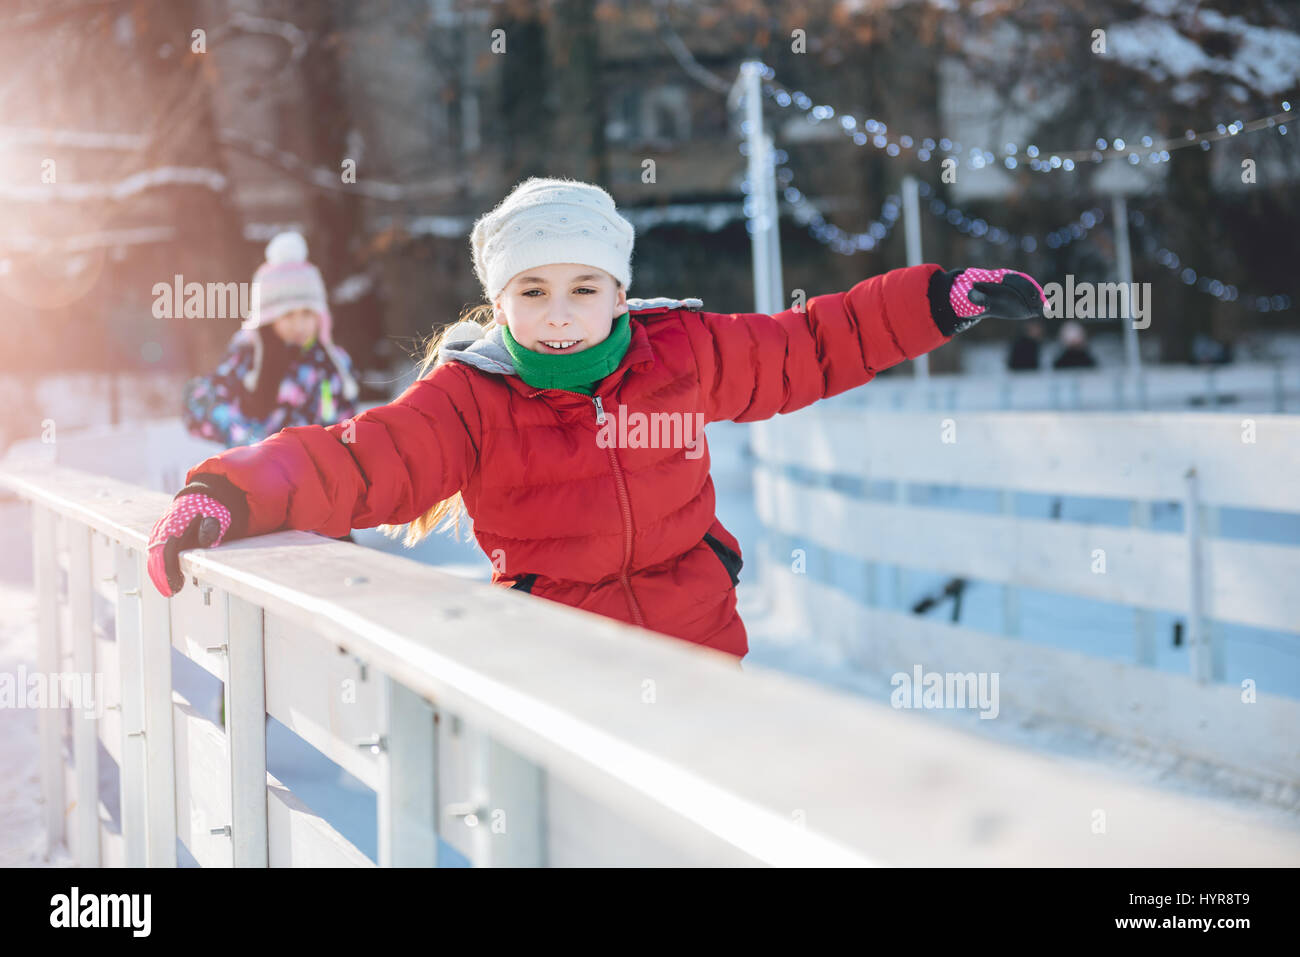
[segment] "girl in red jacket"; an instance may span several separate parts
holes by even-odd
[[[474,537],[493,564],[492,582],[743,657],[748,648],[734,593],[742,563],[740,544],[718,521],[702,423],[720,420],[756,422],[867,383],[878,371],[928,352],[988,315],[1011,319],[1043,318],[1046,299],[1035,281],[1010,269],[944,271],[934,264],[896,269],[774,315],[704,312],[698,300],[628,299],[634,231],[600,187],[567,180],[531,177],[475,223],[471,238],[474,266],[488,300],[432,344],[417,381],[394,401],[335,425],[288,427],[251,447],[228,450],[199,463],[151,533],[149,575],[164,596],[183,587],[178,551],[291,528],[337,537],[354,528],[381,527],[413,544],[445,520],[458,527],[461,507],[472,517]]]

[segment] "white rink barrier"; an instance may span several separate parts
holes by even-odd
[[[42,778],[49,842],[66,842],[81,865],[175,866],[177,837],[202,866],[369,865],[370,860],[266,771],[265,717],[272,716],[376,791],[379,865],[434,865],[439,837],[478,865],[1264,865],[1300,861],[1300,836],[1213,803],[1134,786],[965,734],[935,721],[758,668],[735,669],[727,656],[503,588],[467,581],[406,559],[308,533],[286,531],[183,554],[186,588],[165,600],[146,578],[144,543],[170,496],[77,470],[31,466],[0,471],[0,482],[33,504],[40,670],[103,673],[107,702],[104,713],[48,708],[40,716]],[[226,728],[201,717],[171,686],[173,648],[226,683]],[[120,826],[98,800],[98,741],[120,768]],[[115,635],[97,634],[94,604],[114,603]],[[1094,809],[1102,807],[1112,821],[1105,836],[1093,833]]]
[[[943,671],[999,672],[1004,703],[1276,780],[1280,785],[1300,788],[1300,700],[1260,692],[1254,703],[1243,702],[1243,688],[1225,683],[1220,622],[1300,633],[1300,542],[1278,544],[1218,538],[1218,512],[1223,506],[1300,513],[1300,416],[1180,413],[877,412],[843,407],[815,407],[753,425],[755,504],[765,528],[806,555],[808,574],[795,571],[789,555],[760,551],[761,586],[775,604],[809,625],[810,641],[836,650],[843,660],[872,673],[908,672],[918,660]],[[1051,647],[1049,635],[1021,635],[1017,589],[1029,587],[1133,608],[1135,644],[1131,661],[1113,661]],[[996,635],[904,612],[900,582],[910,569],[1002,585],[1006,633]],[[1019,492],[1125,500],[1131,524],[1122,526],[1021,517],[1015,513],[1013,495]],[[1156,671],[1153,609],[1183,616],[1190,655],[1189,675]],[[909,483],[995,491],[1001,510],[984,512],[917,505],[909,501]],[[857,588],[831,586],[828,571],[838,555],[865,562],[866,577]],[[1152,502],[1179,501],[1189,519],[1178,533],[1151,528]],[[843,491],[846,478],[892,491],[874,499]],[[881,595],[877,566],[893,566],[896,595]]]

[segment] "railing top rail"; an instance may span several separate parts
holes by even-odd
[[[417,562],[305,533],[281,532],[182,556],[183,569],[201,580],[283,616],[358,657],[648,828],[716,849],[716,859],[780,864],[1140,864],[1293,863],[1300,855],[1300,834],[1245,818],[1221,806],[1118,783],[943,726],[935,721],[757,668],[742,673],[706,661],[715,653],[499,587],[464,581]],[[0,472],[0,481],[26,498],[138,549],[169,497],[83,472],[57,469]],[[1098,806],[1124,823],[1124,840],[1100,839],[1089,829],[1089,813]],[[1215,694],[1225,689],[1197,688],[1188,680],[1188,693]]]
[[[1203,503],[1300,513],[1300,419],[1300,415],[1193,413],[1019,412],[933,410],[925,412],[880,411],[835,407],[800,411],[798,420],[773,419],[761,424],[753,445],[761,461],[865,478],[1128,499],[1181,500],[1186,492],[1186,472],[1194,466]]]

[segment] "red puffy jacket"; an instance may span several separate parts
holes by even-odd
[[[479,545],[494,562],[493,582],[743,657],[748,651],[746,632],[736,610],[736,573],[742,563],[739,542],[718,522],[706,443],[688,447],[691,422],[764,420],[864,384],[878,372],[948,342],[932,317],[926,287],[939,266],[928,264],[888,272],[774,315],[698,312],[698,300],[630,301],[632,339],[621,365],[587,394],[529,387],[488,343],[499,326],[461,355],[445,346],[441,362],[392,402],[356,416],[352,441],[342,438],[350,423],[289,427],[255,445],[227,450],[193,467],[186,476],[191,489],[242,490],[247,510],[236,506],[229,539],[291,528],[340,537],[351,529],[408,522],[460,490]],[[677,421],[688,430],[668,433],[635,428],[640,423]]]

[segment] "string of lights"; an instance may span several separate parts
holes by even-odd
[[[850,233],[827,221],[805,194],[793,184],[794,172],[788,165],[788,152],[778,149],[773,154],[779,196],[789,205],[796,220],[806,227],[813,237],[840,254],[849,255],[874,249],[889,236],[901,213],[901,199],[896,193],[886,197],[879,215],[862,232]],[[960,232],[996,245],[1034,252],[1040,244],[1056,249],[1082,239],[1106,217],[1100,206],[1086,211],[1072,221],[1042,237],[1030,234],[1018,234],[1004,228],[990,225],[981,218],[971,216],[935,196],[922,205],[932,214]],[[753,205],[748,178],[742,182],[742,192],[746,194],[745,215],[752,225]],[[922,200],[932,196],[933,190],[929,183],[918,183],[918,192]],[[741,142],[741,154],[748,155],[747,143]]]
[[[786,150],[775,149],[772,156],[779,193],[796,217],[818,241],[844,256],[876,248],[891,232],[901,212],[901,201],[895,193],[885,198],[880,215],[862,232],[852,234],[827,221],[803,192],[795,186]],[[1022,234],[989,223],[941,200],[928,183],[919,183],[918,192],[929,212],[959,232],[992,244],[1033,253],[1042,245],[1054,250],[1084,239],[1107,218],[1102,207],[1089,208],[1069,223],[1044,235]],[[1238,286],[1198,271],[1148,233],[1143,235],[1144,250],[1155,262],[1175,272],[1181,281],[1226,303],[1240,300],[1251,311],[1270,312],[1289,310],[1295,301],[1287,294],[1242,297]],[[917,140],[905,134],[891,140],[886,124],[869,118],[860,131],[856,117],[840,116],[840,128],[860,146],[870,143],[895,158],[905,149],[914,149],[919,160],[928,161],[936,151],[958,157],[962,145],[946,138]],[[1183,142],[1146,136],[1139,138],[1150,162],[1166,162],[1172,150],[1198,145],[1207,151],[1216,140],[1275,126],[1281,136],[1288,132],[1284,120],[1293,109],[1289,101],[1282,101],[1283,112],[1246,123],[1240,119],[1200,135],[1188,129]],[[1128,163],[1138,165],[1142,158],[1121,138],[1109,142],[1099,138],[1091,151],[1066,151],[1044,158],[1032,143],[1023,150],[1034,170],[1072,169],[1084,154],[1095,163],[1126,154]],[[836,112],[829,106],[815,106],[803,92],[792,93],[771,82],[775,74],[769,66],[761,65],[764,93],[784,107],[793,104],[818,121],[834,118]],[[754,229],[755,204],[748,178],[741,184],[748,229]],[[975,169],[995,162],[993,151],[972,148],[971,164]],[[1017,168],[1020,145],[1008,142],[1003,151],[1003,163],[1009,169]],[[1141,231],[1146,219],[1140,210],[1129,212],[1129,224]],[[749,155],[748,141],[738,144],[741,155]],[[741,124],[741,134],[749,134],[747,121]]]
[[[983,218],[970,216],[958,207],[947,204],[935,195],[924,205],[930,213],[961,233],[996,245],[1018,249],[1030,253],[1035,252],[1041,244],[1051,249],[1057,249],[1086,238],[1090,231],[1105,220],[1105,211],[1100,207],[1094,207],[1083,212],[1072,221],[1059,228],[1042,235],[1034,234],[1018,234],[1002,227],[989,225]],[[922,198],[930,197],[933,191],[928,183],[919,183],[918,192]]]
[[[1197,291],[1213,296],[1223,302],[1240,302],[1249,310],[1264,313],[1285,311],[1293,308],[1294,300],[1288,294],[1254,295],[1242,294],[1236,285],[1211,276],[1193,267],[1174,251],[1165,246],[1147,225],[1145,214],[1139,210],[1130,210],[1129,215],[1129,224],[1141,232],[1143,251],[1152,261],[1176,274],[1184,284],[1195,287]]]
[[[782,194],[784,199],[791,205],[793,214],[797,220],[807,227],[812,236],[842,255],[851,255],[861,251],[872,251],[890,235],[898,219],[901,208],[901,198],[895,194],[888,195],[882,205],[881,213],[862,232],[850,233],[827,221],[797,188],[787,185]]]
[[[779,195],[789,206],[796,221],[807,228],[811,236],[841,255],[852,255],[860,251],[870,251],[883,242],[891,232],[900,214],[902,200],[895,194],[888,195],[883,203],[880,215],[871,221],[865,230],[855,233],[848,232],[828,221],[803,192],[793,185],[794,173],[787,164],[789,157],[785,150],[776,149],[772,156]],[[750,182],[747,176],[740,185],[745,196],[744,207],[748,230],[752,233],[754,228],[755,203]],[[739,148],[742,155],[748,155],[748,143],[742,141]]]
[[[1000,162],[1006,169],[1014,170],[1026,165],[1035,172],[1072,171],[1082,162],[1098,163],[1119,158],[1136,167],[1143,162],[1143,152],[1149,165],[1168,162],[1175,151],[1193,147],[1208,151],[1215,142],[1262,129],[1276,129],[1279,135],[1287,135],[1293,107],[1289,101],[1282,101],[1280,112],[1246,122],[1240,119],[1200,132],[1189,129],[1179,138],[1147,134],[1134,138],[1098,138],[1090,147],[1052,152],[1041,150],[1037,145],[1008,142],[997,150],[972,146],[966,152],[968,168],[979,169]],[[862,121],[850,114],[839,113],[829,105],[817,104],[802,91],[791,91],[774,81],[775,70],[761,63],[762,92],[782,108],[793,106],[802,111],[815,123],[838,118],[838,127],[858,146],[870,145],[894,158],[909,150],[924,163],[937,154],[953,159],[957,167],[962,167],[963,144],[950,138],[918,138],[904,134],[890,134],[888,124],[873,118]]]
[[[1236,285],[1210,276],[1190,266],[1175,252],[1164,246],[1150,232],[1143,232],[1143,250],[1150,259],[1177,274],[1182,282],[1224,302],[1241,301],[1248,310],[1262,312],[1276,312],[1291,309],[1295,302],[1288,294],[1242,296]],[[1037,237],[1026,235],[1019,240],[996,227],[985,227],[982,220],[972,218],[954,207],[945,208],[941,200],[936,198],[929,203],[930,211],[965,234],[1001,245],[1017,245],[1026,252],[1033,252],[1037,247]],[[1097,207],[1083,213],[1078,219],[1064,227],[1047,234],[1043,244],[1054,249],[1085,238],[1089,230],[1105,219],[1104,209]],[[1139,210],[1130,210],[1128,219],[1131,226],[1142,231],[1146,223],[1146,215]],[[927,184],[921,184],[920,192],[925,195],[930,191]],[[1001,240],[994,234],[1003,232]]]
[[[901,213],[901,198],[895,193],[886,197],[880,215],[861,232],[851,233],[827,221],[803,192],[795,186],[786,150],[775,150],[773,156],[780,196],[790,208],[796,220],[806,227],[813,237],[836,252],[845,255],[872,250],[889,236]],[[927,183],[918,183],[918,193],[924,207],[934,216],[965,235],[999,246],[1033,253],[1042,245],[1050,249],[1058,249],[1087,238],[1090,232],[1106,220],[1104,208],[1096,207],[1086,210],[1069,223],[1044,235],[1018,234],[975,217],[933,195],[934,189]],[[1186,264],[1178,254],[1160,244],[1154,236],[1145,231],[1146,217],[1141,210],[1130,210],[1129,224],[1142,232],[1144,252],[1154,261],[1176,273],[1181,281],[1224,302],[1241,301],[1247,309],[1263,313],[1289,310],[1295,304],[1291,296],[1280,294],[1242,297],[1237,285],[1210,276]],[[742,184],[746,222],[752,227],[755,210],[750,184],[747,178]]]

